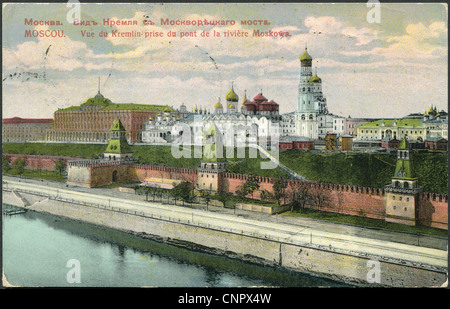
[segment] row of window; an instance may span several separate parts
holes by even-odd
[[[401,196],[397,199],[400,201],[402,201],[402,197]],[[406,201],[409,202],[409,197],[406,197]],[[396,197],[394,196],[391,198],[394,200],[396,200]]]
[[[396,206],[394,204],[393,209],[396,210]],[[407,211],[407,207],[404,207],[404,211]]]
[[[209,178],[209,174],[206,174],[206,178]],[[212,173],[211,178],[214,178],[214,174],[213,175]],[[204,176],[204,174],[201,174],[202,179]]]
[[[414,133],[413,130],[401,130],[401,134],[409,133],[414,134],[422,134],[422,132],[423,131],[419,130],[420,131],[414,130]],[[378,130],[361,130],[361,133],[378,133]],[[381,132],[384,134],[384,131]]]

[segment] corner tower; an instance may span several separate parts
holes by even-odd
[[[408,141],[403,137],[398,147],[396,167],[395,172],[390,185],[385,186],[385,201],[386,205],[385,220],[389,222],[393,222],[411,225],[416,225],[418,210],[418,194],[424,189],[419,186],[413,170],[413,164]]]

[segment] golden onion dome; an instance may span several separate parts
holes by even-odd
[[[302,55],[300,55],[299,60],[301,61],[308,60],[312,60],[312,58],[307,52],[307,50],[306,47]]]
[[[225,99],[227,100],[225,101],[238,102],[239,99],[236,93],[234,92],[233,87],[227,92]]]
[[[314,74],[310,77],[309,82],[319,82],[320,84],[321,80],[316,74]]]

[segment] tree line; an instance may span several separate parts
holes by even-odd
[[[7,156],[2,156],[2,171],[3,173],[7,173],[11,171],[11,170],[15,170],[17,174],[21,176],[25,171],[27,165],[26,162],[25,158],[17,158],[11,165],[11,159]],[[58,159],[55,163],[55,169],[59,174],[61,176],[66,169],[66,165],[65,162],[61,159]],[[42,168],[38,168],[39,171]]]
[[[186,180],[174,185],[172,189],[167,189],[156,187],[135,186],[136,193],[146,195],[146,201],[154,201],[175,200],[175,205],[179,200],[183,205],[195,202],[199,196],[207,206],[210,204],[211,200],[215,200],[221,203],[224,208],[234,208],[237,202],[246,203],[254,203],[270,205],[289,205],[291,211],[301,211],[307,208],[320,209],[328,205],[330,199],[323,188],[297,183],[293,186],[288,187],[284,181],[279,180],[274,183],[271,191],[267,190],[261,190],[259,181],[257,177],[250,177],[233,193],[229,192],[221,187],[218,192],[213,192],[209,190],[202,190],[195,186],[193,182]],[[255,199],[255,193],[259,191],[260,194],[259,199]]]

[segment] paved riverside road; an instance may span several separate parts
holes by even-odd
[[[289,243],[307,246],[323,248],[338,252],[360,255],[405,263],[428,268],[447,268],[447,251],[443,250],[414,245],[395,242],[389,240],[366,237],[362,232],[358,235],[353,235],[341,225],[336,225],[308,220],[294,223],[272,221],[275,216],[268,220],[268,216],[241,216],[230,213],[198,209],[143,201],[143,196],[121,192],[109,189],[92,189],[68,186],[63,183],[26,179],[20,179],[13,177],[3,177],[3,187],[9,190],[17,190],[17,192],[31,192],[56,199],[69,200],[90,205],[100,205],[117,211],[134,212],[150,217],[207,227]]]

